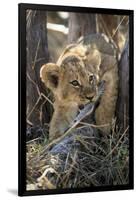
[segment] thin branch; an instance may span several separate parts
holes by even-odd
[[[27,118],[29,118],[31,114],[32,114],[39,102],[41,98],[41,96],[39,96],[36,102],[30,112],[28,113]]]
[[[107,124],[98,125],[86,123],[87,122],[79,122],[81,123],[78,123],[86,126],[95,127],[93,128],[105,127],[111,125],[109,123]]]
[[[117,46],[110,33],[104,20],[100,14],[99,16],[102,22],[103,26],[103,28],[110,39],[116,49],[117,49]]]
[[[40,139],[39,137],[35,138],[32,140],[28,140],[30,141],[26,142],[27,145],[31,143]]]
[[[33,126],[33,123],[31,122],[27,119],[26,122],[29,124],[27,125]]]
[[[38,53],[39,48],[41,39],[39,38],[36,50],[34,61],[32,67],[33,70],[35,68],[35,64],[37,59]]]
[[[35,86],[37,90],[39,96],[41,96],[41,93],[38,86],[35,82],[33,79],[32,81],[32,79],[28,73],[27,72],[27,77]]]
[[[28,113],[27,118],[31,117],[30,116],[33,112],[41,99],[42,96],[43,98],[44,96],[45,100],[42,104],[41,106],[43,107],[43,106],[46,102],[47,100],[53,107],[53,104],[49,98],[47,97],[42,93],[41,92],[36,102],[30,112]],[[29,119],[27,119],[27,120],[28,120]]]
[[[115,31],[111,37],[113,38],[119,29],[120,26],[126,17],[125,15],[120,22],[115,30]]]
[[[116,149],[120,143],[122,139],[127,132],[129,128],[129,126],[128,126],[120,138],[115,146],[109,153],[105,158],[105,159],[109,157]]]
[[[42,93],[41,92],[41,96],[43,96],[53,107],[53,102],[47,97]]]

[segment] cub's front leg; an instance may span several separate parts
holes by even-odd
[[[55,103],[55,108],[52,119],[50,125],[49,135],[49,139],[52,140],[57,138],[63,135],[65,132],[69,127],[69,126],[75,118],[77,114],[78,110],[78,106],[73,102],[74,103],[69,103],[69,105],[58,105],[57,107]]]

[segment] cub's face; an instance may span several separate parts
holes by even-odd
[[[45,84],[53,93],[55,97],[55,103],[57,102],[61,104],[66,104],[73,103],[73,102],[79,106],[79,107],[84,105],[90,102],[95,101],[96,96],[98,92],[98,81],[99,83],[98,77],[93,71],[89,71],[88,69],[80,58],[75,56],[69,56],[63,60],[60,66],[55,65],[57,64],[50,63],[43,65],[40,72],[40,76],[42,80]]]

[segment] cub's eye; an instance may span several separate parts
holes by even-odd
[[[89,82],[92,82],[94,79],[94,75],[93,74],[89,76]]]
[[[76,87],[79,87],[80,85],[78,81],[76,80],[74,80],[69,83]]]

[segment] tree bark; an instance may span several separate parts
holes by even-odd
[[[48,47],[47,36],[47,32],[46,23],[47,19],[46,12],[44,11],[36,11],[28,10],[27,14],[26,23],[26,31],[27,49],[26,47],[27,55],[27,75],[26,73],[27,81],[26,79],[27,85],[27,94],[26,98],[27,102],[27,122],[35,126],[40,124],[43,123],[43,120],[48,122],[49,120],[49,115],[45,116],[44,112],[45,113],[50,113],[49,110],[47,103],[42,103],[46,100],[41,97],[41,93],[47,94],[45,93],[47,93],[43,86],[41,82],[39,73],[41,68],[42,64],[47,63],[49,59]]]
[[[95,14],[75,13],[70,13],[69,18],[69,30],[68,39],[68,43],[71,43],[76,42],[79,37],[88,35],[92,33],[96,33],[97,31],[96,15]]]
[[[127,42],[127,43],[121,57],[119,64],[119,94],[117,104],[116,115],[117,113],[117,119],[119,126],[125,130],[127,127],[129,123],[129,42]]]

